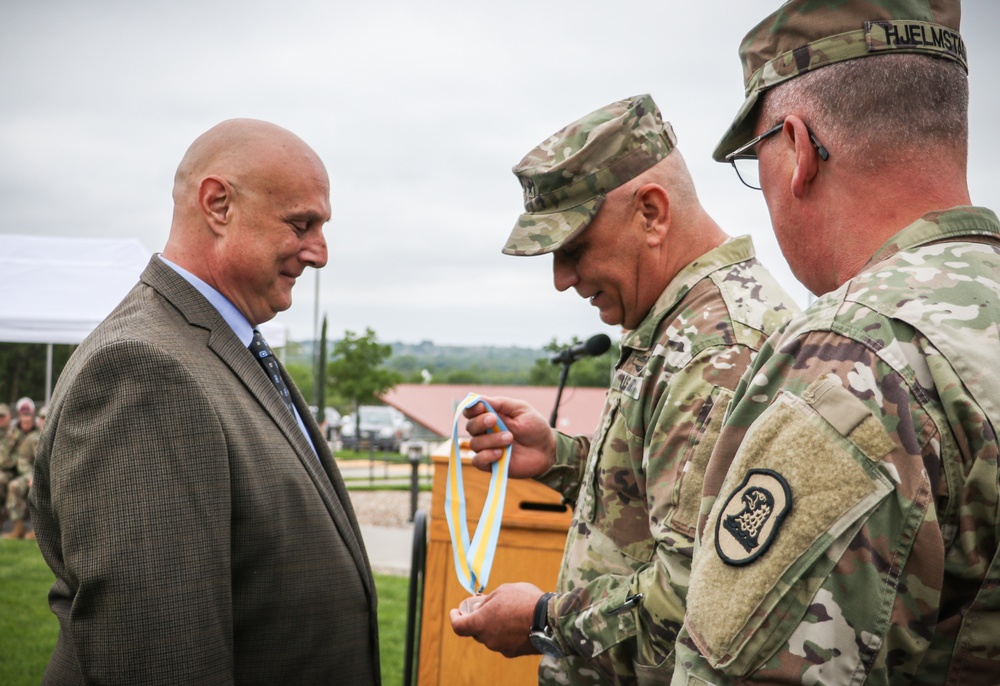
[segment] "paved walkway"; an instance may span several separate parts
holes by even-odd
[[[371,525],[360,525],[361,531],[372,568],[379,573],[401,576],[409,576],[410,571],[413,540],[413,525],[403,528],[386,527]]]

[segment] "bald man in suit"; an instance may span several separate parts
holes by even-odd
[[[43,684],[380,684],[375,587],[358,526],[338,469],[316,423],[289,376],[272,360],[281,383],[274,384],[249,348],[255,327],[291,305],[291,289],[306,267],[323,268],[328,257],[322,228],[331,216],[328,175],[316,153],[292,133],[264,121],[230,120],[216,126],[194,141],[176,172],[171,232],[163,254],[154,256],[134,289],[73,355],[56,387],[36,463],[31,500],[39,547],[57,578],[48,597],[61,629]]]

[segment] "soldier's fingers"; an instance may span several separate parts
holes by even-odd
[[[513,435],[509,432],[501,432],[497,433],[488,433],[471,437],[469,441],[469,448],[475,452],[492,451],[501,451],[507,446],[513,444]]]
[[[468,614],[463,614],[459,609],[451,609],[449,612],[449,617],[455,634],[461,636],[470,636],[480,640],[476,635],[479,629],[478,622],[472,613]]]
[[[473,405],[464,409],[463,412],[464,416],[468,418],[472,418],[483,414],[487,412],[484,402],[478,402]]]
[[[497,421],[495,416],[488,413],[478,415],[467,420],[466,425],[466,430],[471,436],[475,436],[487,433],[496,425]]]
[[[449,612],[449,618],[454,632],[460,636],[468,636],[468,620],[460,613],[458,609],[451,609]]]
[[[487,471],[491,469],[492,464],[498,461],[503,456],[504,452],[501,448],[496,450],[486,450],[481,452],[477,452],[473,457],[472,461],[474,466],[481,470]]]

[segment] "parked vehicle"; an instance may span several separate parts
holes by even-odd
[[[324,430],[327,441],[332,441],[340,427],[343,420],[340,414],[335,408],[327,406],[324,409],[324,420],[318,419],[318,407],[310,405],[310,410],[313,416]]]
[[[354,414],[344,416],[341,425],[341,437],[343,448],[355,450],[366,448],[370,444],[374,449],[392,452],[399,452],[401,443],[409,438],[413,426],[402,413],[390,406],[360,406],[360,439],[355,435],[356,425]]]

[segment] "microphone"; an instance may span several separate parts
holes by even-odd
[[[597,334],[588,339],[586,342],[565,348],[550,358],[551,364],[570,364],[583,357],[590,356],[598,356],[609,350],[611,343],[609,336],[605,334]]]

